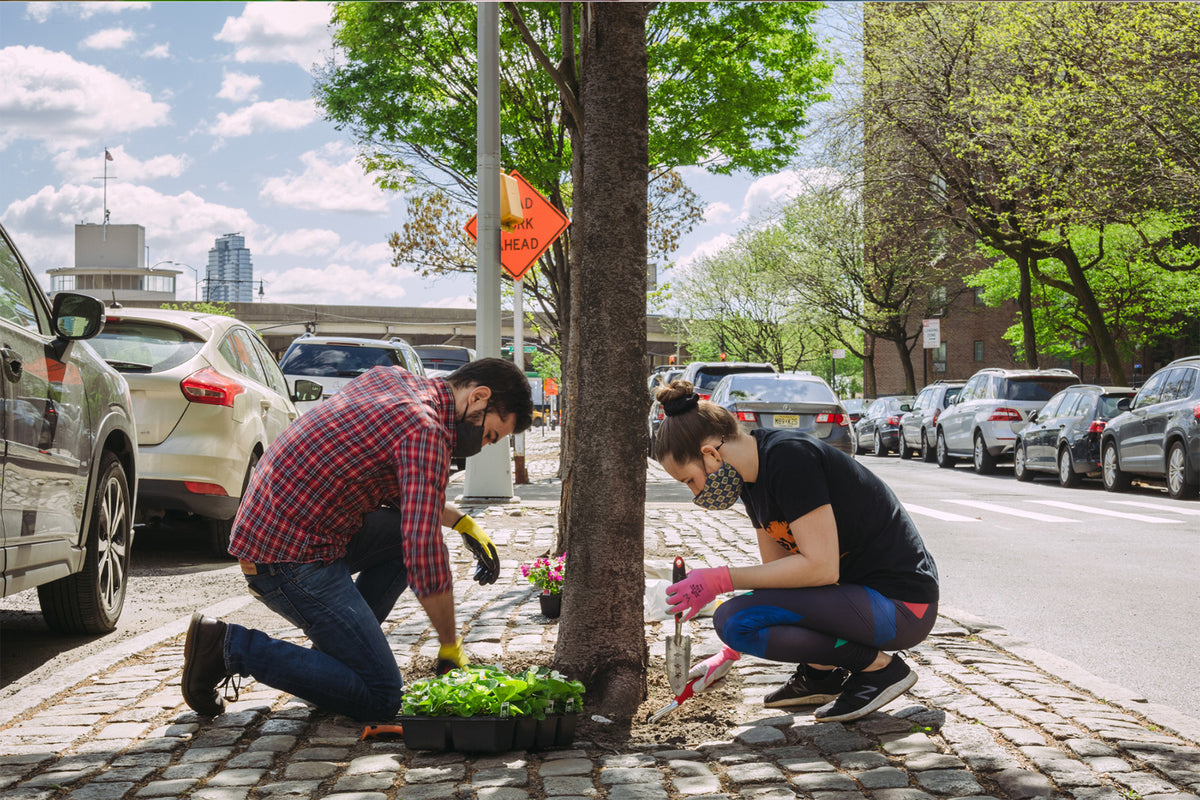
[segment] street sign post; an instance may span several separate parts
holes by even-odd
[[[538,259],[569,226],[570,220],[525,180],[518,171],[513,170],[510,174],[518,183],[524,220],[510,232],[501,231],[501,265],[514,281],[520,280]],[[473,240],[477,238],[477,214],[463,228]]]

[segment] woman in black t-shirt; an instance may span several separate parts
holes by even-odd
[[[822,704],[813,713],[821,721],[847,721],[863,717],[906,692],[917,677],[895,651],[915,646],[928,635],[936,619],[939,593],[936,567],[909,515],[885,483],[846,454],[804,433],[764,428],[745,434],[728,410],[698,398],[689,382],[676,380],[656,393],[666,416],[658,430],[653,455],[670,475],[693,490],[696,504],[710,510],[725,509],[741,498],[757,533],[762,565],[695,569],[667,590],[670,608],[689,619],[718,595],[738,589],[755,591],[735,596],[717,607],[713,625],[727,648],[716,660],[737,658],[733,651],[800,665],[788,683],[765,697],[768,708]],[[721,666],[705,663],[709,674]]]

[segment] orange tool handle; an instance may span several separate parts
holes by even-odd
[[[360,740],[372,739],[387,740],[393,740],[403,738],[403,730],[401,725],[395,724],[380,724],[378,725],[368,725],[364,727]]]

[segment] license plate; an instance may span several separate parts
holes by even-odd
[[[775,414],[774,419],[775,427],[782,428],[797,428],[799,424],[799,416],[795,414]]]

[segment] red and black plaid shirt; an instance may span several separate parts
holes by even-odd
[[[369,370],[292,423],[269,447],[257,466],[236,517],[229,552],[239,558],[258,563],[330,562],[345,555],[350,538],[363,524],[363,516],[385,504],[401,511],[404,527],[395,534],[400,537],[410,585],[418,598],[451,590],[453,579],[440,523],[449,475],[450,453],[456,439],[454,397],[444,379],[427,379],[397,367],[379,367]]]

